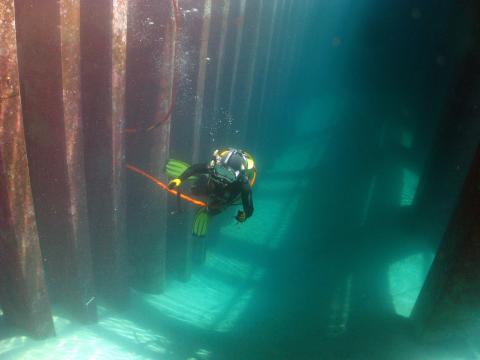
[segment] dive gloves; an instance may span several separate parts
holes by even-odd
[[[181,185],[182,181],[181,179],[177,178],[173,179],[168,183],[168,188],[171,189],[177,188]]]
[[[238,222],[245,222],[246,218],[246,213],[243,211],[238,211],[237,215],[235,216],[237,217],[235,217]]]

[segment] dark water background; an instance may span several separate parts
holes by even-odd
[[[209,236],[210,255],[228,256],[229,261],[243,261],[252,269],[262,269],[261,279],[253,280],[255,272],[250,269],[248,281],[223,277],[221,267],[207,276],[224,280],[238,291],[223,315],[227,314],[248,291],[253,291],[241,314],[223,336],[205,334],[207,344],[224,358],[257,359],[434,359],[470,358],[475,351],[470,344],[473,334],[461,333],[455,329],[435,341],[423,342],[416,338],[409,318],[450,216],[476,142],[475,136],[463,140],[471,144],[469,152],[453,155],[444,153],[436,170],[438,183],[421,176],[433,167],[431,157],[445,121],[455,121],[450,109],[456,81],[463,71],[465,58],[473,44],[472,31],[475,18],[463,4],[448,1],[432,2],[327,1],[316,4],[307,24],[305,42],[295,57],[293,71],[287,81],[279,67],[267,91],[267,102],[261,114],[253,114],[259,127],[249,129],[249,139],[261,140],[252,142],[260,176],[254,194],[257,214],[240,230],[230,223],[231,214],[219,218]],[[452,162],[456,164],[457,176],[442,176]],[[280,41],[290,41],[287,32]]]
[[[475,354],[470,343],[476,343],[474,334],[453,328],[442,340],[423,343],[415,336],[409,316],[451,213],[477,140],[466,135],[464,141],[471,144],[470,153],[441,155],[441,165],[436,167],[437,179],[421,177],[433,166],[430,158],[445,122],[455,122],[455,114],[451,115],[451,103],[456,101],[455,85],[464,70],[465,58],[473,44],[472,31],[475,20],[467,6],[454,2],[406,1],[396,2],[361,1],[318,2],[308,24],[306,40],[301,52],[295,58],[295,71],[280,98],[269,103],[260,121],[265,131],[255,154],[262,170],[255,196],[257,207],[273,205],[259,222],[274,223],[265,237],[279,237],[277,250],[266,254],[254,248],[223,245],[229,254],[265,266],[265,275],[228,341],[244,358],[327,359],[386,359],[469,358]],[[454,162],[459,176],[443,176]],[[247,225],[257,237],[259,231]],[[282,72],[277,80],[282,85]]]

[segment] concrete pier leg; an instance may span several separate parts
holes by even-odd
[[[125,214],[124,109],[126,54],[127,0],[112,0],[110,1],[81,1],[81,42],[82,60],[81,64],[82,102],[82,114],[84,121],[85,157],[89,218],[90,224],[95,275],[98,292],[109,300],[111,304],[121,307],[127,304],[128,295],[125,220]]]
[[[33,337],[42,338],[54,335],[54,330],[44,278],[43,263],[39,244],[29,177],[21,107],[19,79],[18,75],[14,4],[13,0],[7,0],[0,3],[0,39],[2,46],[0,58],[0,218],[0,300],[2,309],[7,322],[27,331]]]

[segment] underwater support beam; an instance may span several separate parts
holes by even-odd
[[[128,161],[158,178],[162,182],[168,182],[163,170],[169,156],[170,132],[173,107],[179,102],[176,96],[179,76],[182,64],[176,60],[177,46],[177,29],[182,27],[184,18],[178,12],[177,0],[162,1],[152,0],[139,0],[129,3],[128,25],[129,29],[128,34],[127,95],[128,99],[127,116],[128,128],[151,128],[151,130],[127,135],[127,155]],[[166,285],[167,252],[167,242],[168,194],[154,186],[150,186],[142,177],[129,175],[127,179],[128,183],[127,223],[128,251],[132,265],[132,284],[134,288],[151,293],[158,293],[163,291]],[[150,124],[159,124],[152,128]]]
[[[290,0],[279,0],[277,16],[272,36],[272,45],[270,57],[270,62],[268,65],[266,88],[270,89],[262,99],[260,125],[259,136],[261,142],[267,135],[273,122],[265,119],[273,120],[274,125],[276,120],[270,117],[263,118],[268,114],[278,112],[281,107],[282,102],[278,102],[281,98],[281,94],[284,88],[282,83],[286,73],[283,68],[284,52],[290,46],[285,44],[286,42],[282,31],[286,31],[288,23]]]
[[[182,22],[180,28],[178,59],[186,64],[182,72],[178,74],[179,82],[177,104],[174,110],[172,118],[172,126],[170,146],[170,151],[173,155],[190,163],[197,162],[200,157],[199,151],[203,124],[203,104],[206,70],[208,62],[207,53],[209,41],[212,4],[211,0],[179,0],[179,7],[183,9],[197,9],[197,11],[188,13]],[[176,214],[168,217],[168,229],[170,241],[169,245],[171,252],[169,259],[172,267],[182,281],[186,281],[190,278],[193,266],[194,248],[194,239],[192,238],[190,225],[193,221],[193,213],[189,211],[177,212],[178,207],[175,201],[170,201],[170,210]]]
[[[60,303],[78,320],[85,323],[95,322],[97,318],[95,301],[88,301],[95,297],[92,267],[84,169],[80,77],[80,0],[45,0],[40,2],[31,0],[17,0],[17,38],[19,42],[19,57],[25,125],[29,165],[40,239],[52,301]]]
[[[211,102],[210,117],[215,118],[220,116],[222,88],[222,81],[224,77],[224,71],[227,54],[227,48],[228,46],[227,41],[228,29],[231,24],[228,22],[231,17],[231,13],[233,8],[230,0],[224,0],[215,3],[212,11],[216,12],[216,9],[221,8],[220,15],[219,17],[215,17],[216,22],[220,22],[219,26],[213,26],[214,31],[218,31],[220,35],[218,41],[214,42],[219,46],[208,56],[212,59],[215,59],[215,71],[213,72],[215,77],[215,83],[213,89],[213,94]],[[211,124],[215,126],[215,123]]]
[[[0,67],[3,71],[0,75],[0,216],[0,301],[6,322],[27,331],[35,338],[43,338],[55,335],[44,277],[43,263],[39,243],[29,176],[21,106],[17,58],[14,6],[14,0],[5,0],[0,3],[0,37],[2,41],[2,56],[0,56]]]
[[[246,0],[238,0],[239,4],[237,16],[235,20],[236,24],[236,31],[234,45],[233,60],[231,74],[231,80],[229,86],[228,96],[228,100],[225,98],[225,104],[227,111],[231,113],[234,117],[235,114],[232,113],[232,106],[235,99],[235,91],[237,80],[240,76],[239,75],[239,67],[240,53],[241,55],[243,41],[246,18]]]
[[[471,247],[474,250],[478,245],[479,230],[478,221],[480,213],[480,146],[478,146],[474,160],[471,166],[460,195],[458,204],[449,222],[448,226],[426,280],[421,292],[417,300],[411,317],[415,325],[416,330],[419,335],[423,334],[430,321],[435,315],[437,307],[442,297],[446,294],[448,281],[451,277],[456,268],[456,264],[462,261],[465,248]],[[476,268],[478,268],[478,258],[476,261]]]
[[[461,248],[463,244],[474,241],[480,212],[480,146],[480,109],[477,105],[480,98],[480,74],[478,70],[480,62],[480,28],[476,27],[473,35],[474,41],[461,66],[456,83],[451,92],[446,114],[439,128],[434,148],[425,173],[418,187],[418,195],[415,201],[416,213],[422,214],[422,218],[442,219],[444,211],[441,206],[433,207],[429,204],[438,204],[438,199],[442,199],[444,204],[455,203],[457,204],[448,221],[448,225],[439,245],[436,256],[429,272],[428,276],[416,303],[411,317],[419,334],[424,332],[435,313],[435,307],[445,293],[448,280],[452,275],[456,262],[462,261]],[[480,5],[475,1],[470,9],[477,22],[480,20]],[[445,193],[445,189],[461,189],[460,193],[453,190]]]
[[[208,52],[210,36],[212,9],[212,0],[205,0],[204,9],[202,16],[202,24],[199,42],[200,42],[198,52],[198,61],[199,65],[197,74],[196,87],[196,93],[195,98],[199,100],[195,102],[192,153],[192,163],[199,163],[201,156],[200,150],[201,136],[201,130],[204,125],[203,122],[203,111],[205,91],[206,84],[207,66],[209,62]]]
[[[203,14],[202,28],[199,41],[200,41],[198,56],[199,67],[197,72],[196,99],[200,99],[196,103],[195,107],[192,154],[192,163],[198,163],[203,156],[201,153],[201,143],[203,139],[203,134],[206,128],[204,114],[204,109],[207,81],[207,68],[211,60],[208,55],[210,44],[210,35],[212,27],[212,14],[213,8],[216,4],[210,0],[205,0]],[[189,254],[190,261],[195,260],[199,263],[204,263],[206,259],[206,249],[205,238],[197,239],[197,244],[193,243],[193,238],[189,232],[188,236],[194,248]]]
[[[260,0],[247,3],[246,13],[246,17],[245,21],[249,22],[244,28],[245,33],[243,43],[240,68],[240,72],[247,74],[243,79],[239,79],[238,84],[234,92],[235,96],[231,95],[238,101],[240,106],[234,107],[232,102],[232,109],[237,119],[237,123],[236,128],[238,132],[236,139],[231,139],[239,144],[251,145],[247,136],[247,129],[249,125],[250,119],[249,115],[252,102],[252,97],[256,90],[255,83],[255,77],[262,72],[259,68],[261,53],[260,41],[265,41],[266,34],[262,33],[263,27],[263,21],[266,5],[265,1]],[[241,102],[237,100],[245,99]]]
[[[258,99],[254,112],[255,116],[250,119],[251,124],[250,128],[251,128],[250,134],[253,139],[253,142],[257,145],[261,139],[260,133],[262,133],[263,126],[266,122],[264,116],[267,112],[265,108],[268,96],[267,91],[268,85],[270,81],[274,47],[275,34],[278,29],[278,26],[280,10],[282,0],[272,0],[272,1],[266,11],[271,14],[266,34],[267,40],[263,40],[266,44],[262,50],[264,58],[262,66],[262,76]]]
[[[110,0],[108,1],[82,1],[80,11],[82,66],[81,78],[82,94],[82,114],[84,122],[85,158],[89,218],[94,268],[97,290],[111,305],[121,308],[128,304],[128,269],[125,227],[125,212],[124,117],[127,15],[127,0]]]
[[[240,131],[240,135],[243,135],[241,141],[245,143],[251,151],[255,151],[255,149],[258,145],[258,135],[261,125],[264,121],[260,118],[261,106],[266,95],[266,85],[273,41],[273,33],[277,19],[278,13],[278,6],[279,0],[274,0],[270,1],[264,1],[257,6],[261,6],[258,16],[258,38],[257,40],[255,64],[251,69],[252,82],[250,92],[247,96],[245,109],[242,110],[244,118],[243,125]]]
[[[194,144],[194,156],[193,161],[204,159],[205,154],[211,154],[217,141],[217,130],[219,126],[219,117],[217,112],[220,99],[220,87],[223,68],[223,63],[226,56],[226,38],[230,8],[230,0],[219,0],[210,2],[210,16],[208,25],[209,29],[207,52],[206,56],[205,79],[203,86],[202,103],[198,109],[201,110],[201,125],[198,142]],[[206,23],[202,31],[206,29]]]

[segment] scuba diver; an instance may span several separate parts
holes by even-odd
[[[256,171],[253,159],[247,152],[237,149],[230,148],[222,150],[215,150],[209,163],[198,163],[190,166],[182,161],[170,159],[166,165],[166,172],[169,178],[173,178],[168,185],[168,189],[179,189],[188,180],[192,181],[190,190],[192,194],[207,197],[207,206],[199,209],[195,214],[192,232],[194,236],[202,236],[206,234],[209,217],[218,214],[231,205],[236,204],[240,199],[243,206],[243,211],[239,210],[236,216],[236,220],[243,223],[252,215],[254,210],[252,196],[252,187],[255,181]]]

